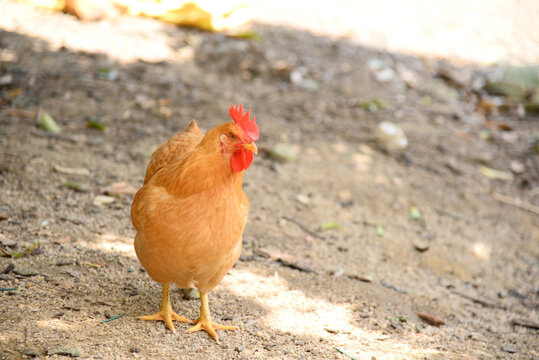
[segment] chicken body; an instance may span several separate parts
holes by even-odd
[[[173,333],[172,320],[191,321],[172,312],[169,297],[169,286],[173,283],[181,287],[197,287],[201,294],[201,314],[189,332],[203,329],[218,341],[215,329],[234,329],[234,327],[214,324],[209,313],[207,293],[220,283],[223,277],[239,258],[241,250],[241,240],[249,208],[248,200],[242,189],[243,171],[235,171],[231,166],[231,157],[237,152],[257,151],[254,143],[245,140],[242,128],[233,122],[218,125],[203,136],[194,120],[184,132],[176,135],[154,152],[146,172],[145,183],[135,196],[131,211],[132,222],[137,232],[134,243],[137,256],[151,278],[157,282],[163,284],[163,297],[160,310],[157,314],[140,318],[147,320],[164,320]]]

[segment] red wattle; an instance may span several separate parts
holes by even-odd
[[[234,172],[239,172],[245,170],[249,167],[253,160],[254,156],[251,151],[241,148],[236,150],[231,157],[231,166]]]

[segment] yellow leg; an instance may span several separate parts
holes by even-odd
[[[190,320],[175,313],[172,309],[170,302],[170,284],[163,284],[162,297],[161,305],[159,310],[156,314],[147,316],[140,316],[139,319],[144,320],[159,320],[164,321],[171,332],[175,334],[174,324],[173,326],[172,320],[180,321],[186,323],[190,324],[194,323]]]
[[[210,312],[209,308],[208,297],[207,293],[200,292],[201,308],[200,312],[200,316],[193,322],[196,324],[185,332],[190,333],[202,330],[206,331],[212,338],[219,342],[218,336],[215,330],[235,330],[238,328],[234,326],[229,326],[217,324],[213,322]]]

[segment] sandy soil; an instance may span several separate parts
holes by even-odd
[[[520,114],[514,109],[486,114],[475,109],[481,91],[474,87],[495,70],[474,64],[444,60],[360,44],[354,36],[328,36],[290,26],[255,23],[250,26],[265,39],[259,42],[183,29],[148,19],[124,17],[85,24],[68,15],[39,11],[23,4],[1,0],[0,30],[0,242],[5,253],[17,253],[39,244],[28,256],[0,259],[0,359],[76,357],[87,359],[253,359],[348,359],[384,359],[534,359],[539,357],[537,333],[539,294],[539,217],[532,207],[539,205],[537,138],[537,114]],[[241,259],[209,297],[215,320],[240,327],[238,332],[220,332],[220,345],[204,333],[184,334],[189,325],[177,324],[177,334],[170,334],[162,323],[138,321],[135,317],[157,311],[161,288],[142,270],[132,247],[133,230],[128,216],[133,194],[118,195],[110,205],[95,202],[111,185],[124,182],[138,189],[152,150],[195,118],[205,130],[227,119],[227,107],[236,102],[252,109],[261,128],[260,153],[245,176],[245,190],[252,204]],[[381,121],[393,121],[405,130],[410,144],[402,154],[390,154],[379,148],[374,131]],[[193,319],[198,316],[199,300],[186,300],[176,288],[172,293],[174,311]],[[299,148],[297,159],[282,163],[271,158],[270,150],[280,143]],[[45,112],[53,116],[63,132],[53,135],[39,128],[35,119]],[[377,81],[372,59],[379,59],[395,72],[387,81]],[[417,317],[418,310],[445,320],[444,326],[434,326]],[[295,267],[264,255],[269,252],[296,256]],[[375,111],[362,108],[361,102],[384,98],[386,106]],[[482,166],[503,171],[500,179],[489,178],[481,172]],[[86,126],[91,119],[107,126],[104,131]],[[340,225],[341,229],[322,229],[330,220]],[[421,211],[418,219],[410,215],[411,206]],[[61,186],[76,181],[80,191]],[[441,79],[440,74],[448,74],[455,87]]]

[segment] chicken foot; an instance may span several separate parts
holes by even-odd
[[[170,284],[163,284],[162,297],[161,305],[159,310],[156,314],[145,316],[141,316],[137,318],[144,320],[157,320],[164,321],[171,332],[175,334],[175,329],[172,320],[179,321],[190,324],[194,324],[192,321],[175,313],[172,309],[170,301]]]
[[[194,322],[196,325],[187,330],[186,333],[190,333],[202,330],[206,331],[211,337],[219,343],[219,338],[215,330],[237,330],[237,327],[233,326],[222,325],[214,323],[211,316],[209,308],[208,297],[207,293],[200,292],[201,308],[200,315]]]

